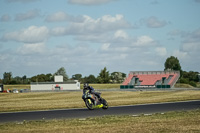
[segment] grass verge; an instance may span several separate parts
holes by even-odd
[[[80,91],[76,92],[72,92],[68,91],[70,92],[51,92],[41,93],[43,92],[37,93],[21,93],[17,94],[9,93],[1,93],[0,96],[0,112],[7,112],[22,111],[43,110],[61,109],[72,108],[85,108],[85,104],[82,100],[82,92]],[[200,91],[190,90],[185,90],[183,91],[139,91],[135,92],[129,91],[103,91],[102,96],[104,98],[108,101],[109,106],[127,105],[131,105],[148,103],[152,103],[169,102],[180,101],[193,100],[200,99]]]
[[[58,133],[72,133],[105,132],[113,133],[117,132],[122,133],[136,133],[140,132],[144,133],[155,132],[170,133],[174,132],[179,133],[188,132],[192,133],[193,132],[200,132],[200,110],[195,110],[193,111],[171,112],[163,114],[156,114],[145,116],[146,115],[134,116],[109,116],[92,118],[78,119],[55,120],[47,121],[46,120],[40,121],[34,121],[26,122],[26,121],[19,123],[12,123],[0,124],[1,133],[16,133],[20,132],[27,133],[32,132],[53,133],[57,132]]]
[[[94,87],[96,89],[114,89],[112,88],[116,89],[120,89],[120,85],[122,84],[90,84],[90,86]],[[11,90],[16,89],[20,90],[21,89],[29,89],[32,87],[28,84],[26,85],[4,85],[4,88],[5,90],[10,89]],[[83,89],[83,84],[81,84],[81,89]]]
[[[120,89],[120,85],[122,84],[88,84],[91,86],[96,89]],[[83,84],[81,84],[81,89],[83,89]]]
[[[30,89],[31,88],[30,85],[26,84],[28,85],[4,85],[4,90],[10,89],[11,90],[16,89],[20,90],[21,89]]]
[[[194,88],[194,87],[188,84],[178,83],[176,83],[174,87],[177,88]]]
[[[90,86],[94,87],[96,89],[120,89],[120,85],[122,84],[90,84]],[[20,90],[21,89],[29,89],[31,88],[29,84],[25,85],[4,85],[4,89],[6,90],[9,89],[11,90],[16,89]],[[176,83],[174,87],[177,88],[194,88],[194,87],[188,84]],[[200,85],[198,82],[197,85],[198,89],[200,86]],[[83,89],[83,84],[81,84],[81,89]]]

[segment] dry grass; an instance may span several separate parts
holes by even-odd
[[[131,105],[136,104],[151,103],[168,102],[180,101],[191,100],[200,99],[200,91],[152,91],[136,92],[120,91],[122,92],[118,92],[112,95],[111,95],[108,93],[103,94],[104,98],[105,96],[108,101],[109,101],[110,105],[114,106],[119,105]]]
[[[88,84],[91,86],[95,88],[96,89],[120,89],[120,85],[122,84]],[[82,84],[82,86],[83,86],[83,85]]]
[[[76,92],[72,92],[68,91],[70,92],[51,92],[41,93],[43,92],[37,93],[21,93],[17,94],[9,93],[1,93],[0,96],[0,112],[24,111],[37,110],[61,109],[70,108],[85,108],[85,104],[82,100],[82,92],[80,91]],[[151,103],[167,102],[180,101],[191,100],[200,99],[200,91],[189,90],[185,91],[141,91],[134,92],[130,91],[103,91],[102,93],[102,97],[106,99],[108,101],[109,105],[109,106],[128,105]]]
[[[150,116],[146,116],[142,115],[136,117],[134,116],[111,116],[101,117],[82,119],[72,119],[62,120],[40,121],[33,121],[27,122],[25,121],[21,123],[16,123],[0,124],[1,133],[16,133],[20,132],[27,133],[31,132],[34,133],[40,132],[45,133],[79,133],[98,132],[105,133],[103,132],[114,133],[131,133],[129,132],[136,133],[153,133],[157,132],[172,133],[176,132],[177,133],[187,133],[185,132],[191,133],[196,132],[194,133],[200,132],[200,110],[194,110],[196,111],[180,112],[171,112],[164,114],[154,114]]]
[[[120,89],[120,85],[122,84],[90,84],[90,86],[94,87],[96,89]],[[29,89],[31,88],[29,84],[25,85],[4,85],[4,89],[6,90],[9,89],[11,90],[16,89],[20,90],[21,89]],[[176,85],[175,83],[175,88],[195,88],[191,86],[192,85],[187,84],[177,83]],[[83,89],[83,84],[81,84],[81,89]],[[198,82],[197,86],[200,87],[200,85]]]
[[[90,86],[94,87],[96,89],[114,89],[112,88],[116,89],[120,89],[120,85],[122,84],[90,84]],[[11,90],[16,89],[20,90],[21,89],[30,89],[31,88],[29,84],[25,85],[4,85],[4,88],[5,90],[10,89]],[[83,89],[83,84],[81,84],[81,89]]]
[[[5,90],[10,89],[11,90],[16,89],[20,89],[18,90],[23,89],[30,89],[30,85],[4,85],[4,88]]]
[[[60,93],[54,92],[50,92],[52,93],[23,93],[15,94],[11,93],[5,94],[0,94],[1,95],[0,100],[0,112],[14,111],[18,111],[37,110],[46,110],[50,109],[69,108],[74,108],[83,107],[84,103],[81,100],[81,92],[68,92],[63,93],[59,92]]]
[[[200,110],[194,110],[196,111],[180,112],[172,112],[164,114],[154,114],[150,116],[146,116],[142,115],[136,117],[132,116],[110,116],[93,118],[81,119],[52,120],[50,121],[42,120],[44,121],[35,121],[16,123],[8,123],[0,124],[0,133],[15,133],[22,132],[27,133],[31,132],[35,133],[39,132],[46,133],[76,133],[83,132],[81,133],[92,132],[106,132],[113,133],[117,132],[122,133],[136,132],[134,133],[143,132],[141,133],[162,132],[167,133],[174,132],[178,133],[187,132],[200,132]],[[0,94],[0,112],[22,111],[31,110],[45,110],[50,109],[73,108],[81,108],[85,106],[81,98],[82,92],[50,92],[48,93],[21,93],[17,94],[9,93]],[[151,103],[166,102],[179,101],[200,99],[200,91],[188,90],[184,91],[142,91],[144,92],[139,91],[135,92],[129,91],[103,91],[102,96],[108,101],[110,106],[136,104]]]
[[[178,83],[176,83],[174,87],[177,88],[194,88],[194,87],[188,84]]]

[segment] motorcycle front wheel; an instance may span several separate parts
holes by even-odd
[[[86,107],[90,110],[94,110],[94,105],[91,99],[86,99],[85,101]]]

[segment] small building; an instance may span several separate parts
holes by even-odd
[[[54,82],[31,82],[31,91],[58,91],[73,90],[80,90],[80,82],[79,82],[76,80],[63,81],[63,76],[55,76],[54,78]]]
[[[54,76],[54,82],[63,82],[63,76]]]

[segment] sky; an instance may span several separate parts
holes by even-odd
[[[165,62],[168,57],[174,56],[179,59],[181,66],[184,71],[200,71],[200,0],[55,0],[0,0],[0,78],[2,78],[4,72],[12,72],[13,77],[18,76],[24,76],[31,77],[40,74],[55,73],[59,68],[64,67],[69,77],[75,74],[81,74],[88,77],[91,74],[97,76],[105,66],[109,72],[122,72],[127,74],[131,71],[163,71]]]

